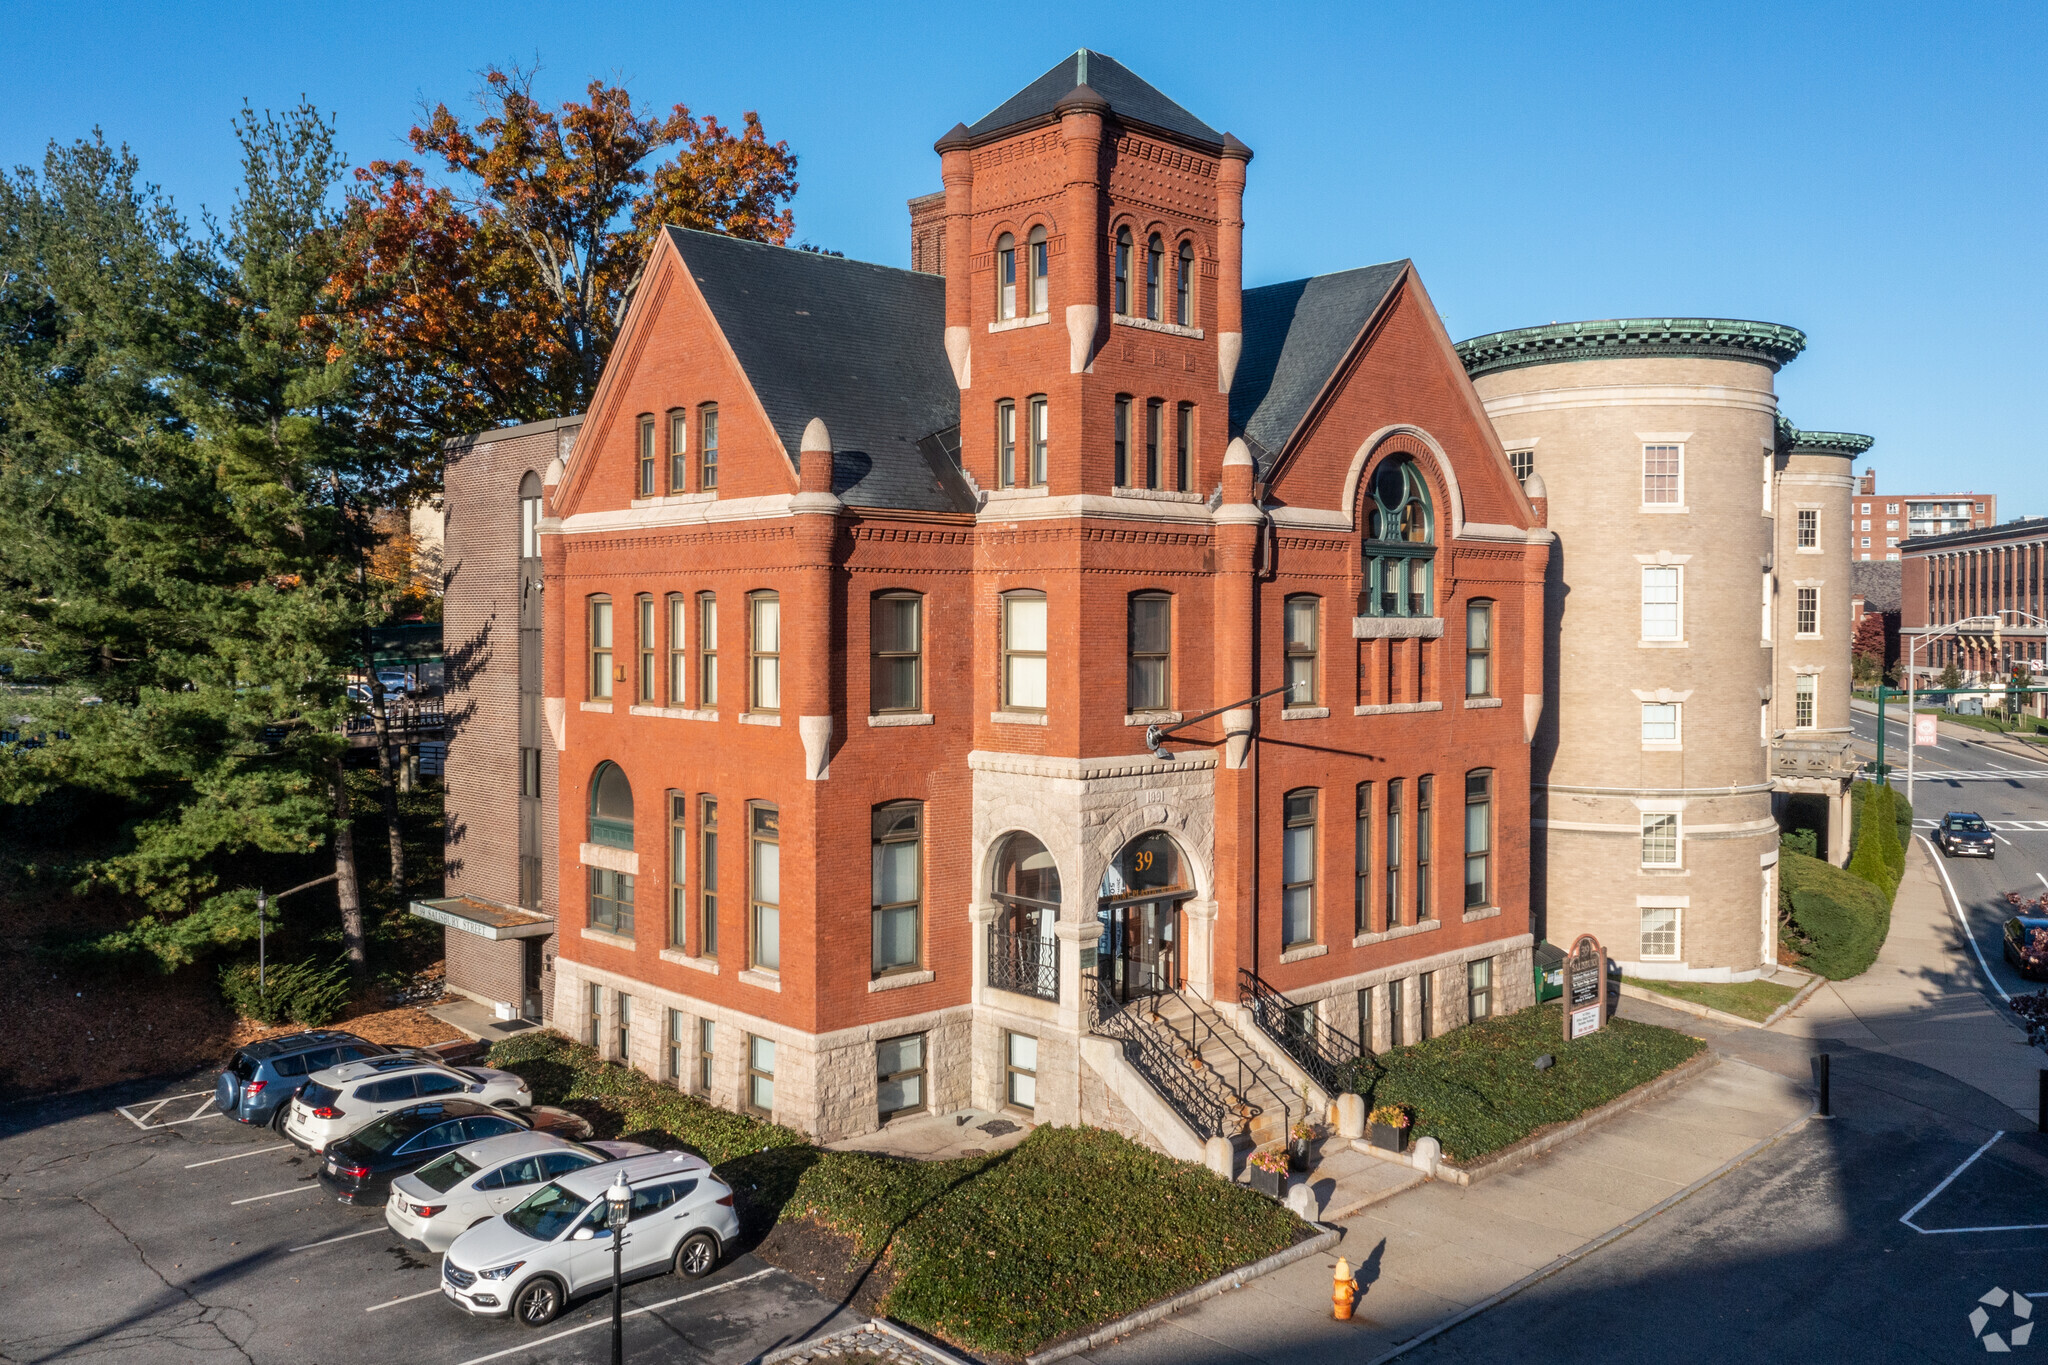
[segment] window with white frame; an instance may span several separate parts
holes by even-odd
[[[1645,506],[1676,506],[1682,503],[1682,446],[1674,444],[1646,444],[1643,448],[1643,482],[1642,501]]]
[[[1314,898],[1316,861],[1316,791],[1300,790],[1286,794],[1283,801],[1282,882],[1282,936],[1284,949],[1313,942],[1315,935]]]
[[[1816,674],[1800,674],[1795,677],[1794,704],[1794,726],[1799,729],[1809,729],[1814,727],[1815,721]]]
[[[1647,701],[1641,704],[1641,740],[1644,745],[1677,745],[1680,741],[1680,703]]]
[[[1047,600],[1041,592],[1012,592],[1002,596],[1002,703],[1005,710],[1044,712],[1047,704]]]
[[[1795,629],[1800,636],[1818,635],[1818,589],[1811,587],[1796,588],[1796,606]]]
[[[1797,546],[1801,549],[1818,549],[1818,509],[1798,509],[1797,514]],[[1865,529],[1869,529],[1866,522]]]
[[[1646,867],[1676,867],[1680,865],[1679,839],[1679,815],[1669,812],[1641,812],[1641,866]]]
[[[1679,956],[1679,906],[1646,906],[1640,908],[1640,931],[1639,954],[1641,960],[1676,960]]]
[[[1009,1105],[1028,1111],[1035,1108],[1035,1087],[1038,1064],[1038,1039],[1033,1036],[1014,1033],[1005,1033],[1006,1100]]]
[[[1898,513],[1901,506],[1897,503],[1886,503],[1885,510],[1888,515]]]
[[[1519,483],[1526,481],[1533,469],[1533,447],[1507,451],[1513,475]]]
[[[1667,565],[1643,565],[1641,580],[1641,638],[1646,641],[1675,641],[1681,638],[1680,567]]]

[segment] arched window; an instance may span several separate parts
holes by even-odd
[[[996,248],[997,298],[997,318],[1004,321],[1017,316],[1017,267],[1014,237],[1006,232],[998,240]]]
[[[1192,889],[1183,860],[1173,839],[1163,831],[1155,830],[1140,835],[1125,845],[1105,871],[1099,889],[1099,898],[1107,900],[1156,895],[1165,892]]]
[[[1366,615],[1426,617],[1433,613],[1432,568],[1434,553],[1434,517],[1427,486],[1414,462],[1403,455],[1383,459],[1368,483],[1367,531],[1364,552],[1366,563]]]
[[[1114,291],[1113,304],[1114,312],[1119,315],[1130,315],[1130,276],[1133,239],[1129,228],[1119,229],[1116,240],[1113,271]]]
[[[998,917],[989,927],[989,986],[1056,1002],[1059,995],[1057,943],[1054,935],[1061,895],[1057,868],[1043,844],[1030,834],[1013,832],[1002,845],[996,862],[991,893],[998,906]]]
[[[1161,321],[1162,291],[1162,277],[1164,265],[1164,253],[1161,239],[1155,234],[1148,239],[1146,258],[1146,317],[1153,321]]]
[[[1029,312],[1035,315],[1044,315],[1048,310],[1049,250],[1047,232],[1043,225],[1032,229],[1028,239]]]
[[[597,846],[631,851],[634,847],[633,798],[629,782],[620,766],[606,760],[595,769],[591,783],[588,820],[588,842]],[[631,874],[593,865],[589,870],[589,923],[594,928],[631,937],[633,931],[634,878]]]
[[[1194,327],[1193,285],[1194,255],[1191,242],[1183,241],[1179,246],[1175,320],[1178,325]]]

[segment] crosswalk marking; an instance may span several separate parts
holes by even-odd
[[[2026,833],[2048,833],[2048,821],[2030,820],[2000,819],[1986,822],[1996,834]],[[1938,827],[1939,821],[1931,819],[1917,819],[1913,823],[1916,828],[1931,829]]]

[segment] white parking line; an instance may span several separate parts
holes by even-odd
[[[1932,1190],[1902,1216],[1898,1221],[1917,1232],[1927,1232],[1912,1222],[1913,1217],[1942,1192],[2004,1135],[2004,1130],[1999,1130],[1969,1157],[1957,1167]]]
[[[316,1248],[387,1232],[386,1227],[378,1227],[352,1234],[347,1234],[287,1249],[291,1252],[297,1252]]]
[[[299,1185],[289,1189],[231,1201],[231,1207],[289,1195],[306,1192],[313,1187],[310,1183]]]
[[[368,1307],[363,1311],[373,1313],[394,1306],[429,1296],[439,1295],[443,1292],[437,1287],[425,1291],[380,1303]]]
[[[586,1331],[610,1325],[607,1319],[600,1320],[565,1330],[462,1362],[459,1365],[479,1365],[505,1357],[532,1351],[535,1347]],[[627,1311],[621,1316],[631,1317],[660,1310],[682,1302],[729,1289],[774,1273],[772,1267],[718,1285]]]
[[[188,1170],[219,1163],[284,1149],[292,1144],[284,1143],[259,1149],[187,1164],[184,1168]]]
[[[117,1106],[115,1111],[144,1131],[149,1131],[220,1116],[219,1110],[212,1113],[205,1112],[215,1104],[216,1094],[211,1091],[199,1091],[166,1097],[144,1106]],[[158,1122],[154,1116],[168,1105],[204,1096],[202,1103],[185,1117]],[[131,1108],[140,1109],[141,1113],[131,1112]]]
[[[1999,996],[2001,1000],[2009,1005],[2011,998],[1990,971],[1981,951],[1960,908],[1960,902],[1942,860],[1936,857],[1934,846],[1923,836],[1917,836],[1926,848],[1947,890],[1951,910],[1980,967],[1984,979]]]

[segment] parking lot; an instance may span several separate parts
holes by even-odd
[[[574,1301],[560,1319],[540,1330],[467,1317],[438,1290],[438,1258],[408,1245],[386,1227],[381,1210],[343,1207],[319,1183],[312,1159],[267,1129],[250,1129],[210,1111],[207,1075],[180,1083],[0,1108],[0,1181],[4,1181],[6,1256],[0,1262],[0,1359],[25,1362],[102,1357],[140,1362],[235,1361],[329,1363],[418,1361],[438,1365],[609,1360],[609,1294]],[[698,1282],[664,1275],[626,1287],[626,1351],[630,1360],[741,1365],[770,1351],[859,1321],[855,1313],[786,1272],[742,1254]]]

